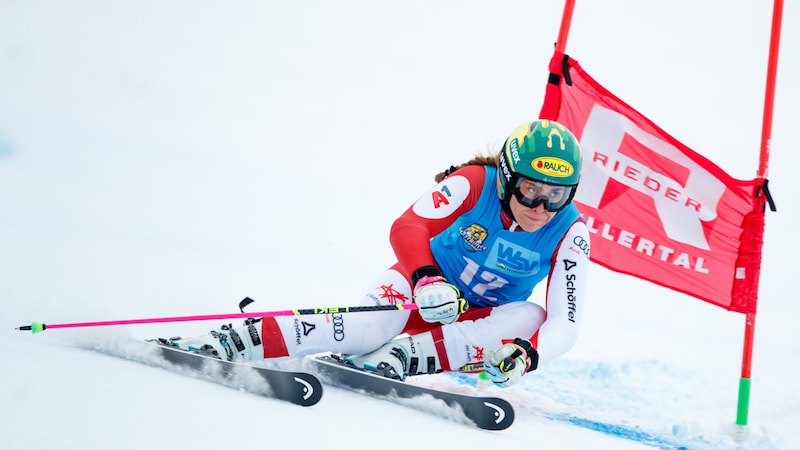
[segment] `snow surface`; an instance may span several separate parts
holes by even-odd
[[[499,146],[510,131],[538,115],[563,3],[526,1],[290,2],[179,0],[168,2],[0,0],[0,333],[4,358],[0,379],[0,449],[80,449],[363,448],[710,449],[799,449],[800,397],[797,279],[797,189],[791,182],[798,159],[789,136],[799,115],[800,15],[796,2],[786,2],[773,132],[770,182],[780,213],[768,214],[753,365],[749,439],[740,445],[732,440],[745,317],[647,283],[593,266],[585,323],[577,345],[563,358],[543,366],[517,387],[499,393],[517,406],[516,424],[503,432],[487,432],[413,409],[441,410],[437,404],[402,406],[329,387],[315,407],[296,407],[107,355],[125,353],[132,339],[205,333],[216,322],[52,330],[33,336],[13,328],[34,321],[60,323],[231,312],[245,295],[256,299],[257,310],[349,304],[394,259],[386,237],[391,221],[432,184],[433,173]],[[567,49],[600,82],[671,133],[739,179],[756,176],[772,1],[631,1],[577,2]],[[471,380],[439,375],[420,383],[451,386]]]

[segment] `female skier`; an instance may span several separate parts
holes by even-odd
[[[580,147],[574,135],[558,122],[541,120],[522,125],[509,136],[498,156],[480,157],[436,176],[437,185],[421,197],[394,222],[389,238],[398,262],[381,275],[359,305],[382,305],[415,302],[419,311],[390,311],[264,318],[235,329],[228,325],[199,338],[171,340],[173,345],[235,361],[304,356],[324,352],[340,353],[352,365],[397,379],[418,374],[445,371],[484,371],[495,384],[505,388],[518,382],[521,376],[572,348],[584,310],[589,254],[588,230],[572,200],[578,185],[582,161]],[[535,285],[547,278],[545,306],[529,301]]]

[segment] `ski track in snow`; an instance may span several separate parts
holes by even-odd
[[[546,372],[525,378],[513,392],[493,388],[493,394],[506,399],[514,405],[518,422],[531,421],[557,421],[612,436],[664,449],[726,449],[739,447],[733,438],[736,431],[733,423],[712,429],[702,421],[702,416],[717,414],[717,409],[704,410],[693,409],[690,392],[697,392],[684,381],[688,374],[673,373],[656,361],[629,362],[619,365],[597,362],[564,360],[551,364]],[[443,376],[463,385],[485,390],[486,381],[469,374],[448,374]],[[759,449],[779,449],[766,435],[750,433],[747,444]],[[424,382],[429,387],[453,388],[453,382]],[[671,397],[664,397],[665,386],[673,386],[677,393]]]
[[[684,380],[691,379],[691,374],[674,372],[657,361],[632,361],[621,364],[565,360],[553,363],[537,376],[525,377],[520,386],[508,390],[496,388],[474,374],[442,374],[412,377],[406,381],[427,387],[468,394],[477,391],[506,399],[514,405],[516,416],[514,427],[554,422],[582,428],[613,437],[661,449],[685,449],[708,450],[737,448],[738,444],[732,438],[735,432],[732,424],[712,429],[702,420],[703,414],[717,414],[715,409],[702,411],[703,405],[692,405],[691,392],[695,392],[696,386],[688,386]],[[252,379],[226,379],[222,376],[204,375],[164,362],[153,349],[138,341],[113,333],[97,335],[81,335],[78,339],[67,341],[72,347],[145,364],[201,380],[211,379],[215,383],[245,392],[256,393],[263,390],[263,380],[257,376]],[[393,398],[391,402],[457,423],[469,424],[469,420],[459,411],[437,400],[422,397],[410,399]],[[303,360],[289,358],[278,361],[260,361],[253,365],[291,370],[305,370]],[[756,432],[750,434],[747,448],[766,450],[779,449],[767,436]],[[670,386],[675,391],[673,396],[664,396]],[[372,396],[364,393],[355,395]]]

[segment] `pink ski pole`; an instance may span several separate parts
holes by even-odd
[[[315,308],[280,310],[276,311],[218,314],[134,319],[88,322],[53,324],[46,324],[39,322],[32,322],[31,325],[26,325],[15,328],[17,330],[30,331],[34,334],[48,329],[124,325],[175,322],[196,321],[264,317],[289,316],[345,313],[386,311],[410,311],[419,309],[416,304],[410,303],[409,304],[362,306],[327,307]]]

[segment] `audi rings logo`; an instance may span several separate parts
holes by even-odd
[[[573,240],[573,243],[582,251],[583,251],[586,256],[589,257],[590,251],[590,247],[588,242],[584,238],[580,236],[576,236]]]
[[[343,319],[343,314],[332,314],[332,323],[333,327],[334,339],[339,342],[343,341],[345,337]]]

